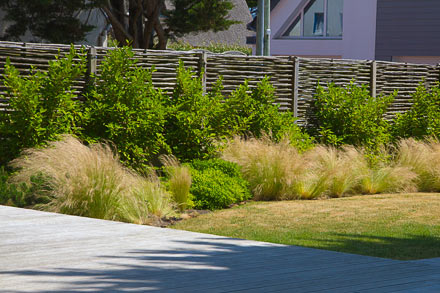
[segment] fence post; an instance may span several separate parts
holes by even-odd
[[[207,71],[207,54],[206,52],[202,52],[200,53],[199,62],[199,74],[201,74],[202,82],[203,95],[205,95],[206,94],[207,86],[206,69]]]
[[[298,57],[293,57],[293,63],[292,82],[292,110],[295,118],[299,117],[298,116],[298,97],[299,77],[299,65],[300,61]]]
[[[97,61],[96,48],[92,46],[91,46],[88,51],[87,56],[87,82],[93,82],[93,75],[96,74],[97,66]]]
[[[439,83],[440,81],[440,63],[437,64],[438,75]]]
[[[377,62],[374,60],[372,60],[370,66],[370,93],[372,97],[376,97],[377,95]]]
[[[29,46],[29,44],[25,42],[23,42],[22,44],[22,48],[23,54],[22,52],[21,57],[26,58],[27,58],[27,49]]]

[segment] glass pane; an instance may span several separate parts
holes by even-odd
[[[324,0],[311,0],[304,10],[304,36],[307,37],[320,36],[324,36]]]
[[[343,26],[343,0],[328,0],[327,7],[327,36],[332,37],[340,37],[342,36]]]
[[[300,17],[302,16],[298,16],[293,23],[284,34],[283,36],[301,37],[301,24]]]

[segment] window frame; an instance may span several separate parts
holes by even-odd
[[[282,26],[281,34],[277,37],[282,39],[297,40],[343,40],[343,23],[342,26],[342,36],[327,36],[327,30],[328,2],[330,0],[324,0],[324,21],[323,25],[324,29],[322,36],[304,36],[304,13],[305,9],[312,0],[303,2],[299,9],[299,13],[296,13],[294,17],[291,17],[287,25]],[[300,18],[299,23],[300,21],[300,36],[291,36],[285,35],[289,29],[293,29],[293,25],[298,18]]]

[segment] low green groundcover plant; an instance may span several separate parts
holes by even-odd
[[[44,176],[40,173],[31,176],[28,183],[15,184],[7,181],[12,176],[2,167],[0,167],[0,204],[4,205],[8,205],[18,207],[37,207],[43,204],[47,204],[51,199],[46,192],[49,188],[46,183]]]
[[[218,159],[210,159],[212,160],[202,161],[198,160],[194,161],[190,164],[191,168],[192,182],[190,191],[193,196],[194,206],[199,209],[208,209],[212,210],[225,208],[234,203],[237,203],[251,198],[251,194],[248,188],[248,184],[241,176],[238,165]]]

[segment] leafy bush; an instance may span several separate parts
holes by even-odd
[[[86,107],[88,122],[85,128],[85,133],[87,140],[92,142],[103,139],[112,141],[116,146],[122,160],[131,166],[140,167],[146,165],[163,151],[167,153],[167,147],[163,136],[166,111],[162,104],[163,99],[162,92],[154,88],[152,81],[152,71],[138,66],[132,50],[127,46],[110,51],[100,66],[101,72],[95,86],[87,96]]]
[[[279,107],[275,102],[274,88],[266,77],[255,88],[251,88],[247,82],[242,85],[226,99],[222,94],[222,79],[220,78],[210,91],[204,95],[200,77],[194,77],[194,73],[189,69],[185,69],[181,63],[178,70],[177,84],[172,99],[167,100],[169,109],[166,127],[166,140],[172,151],[179,159],[186,161],[194,159],[205,159],[214,157],[219,150],[217,141],[237,135],[249,135],[258,137],[269,132],[275,140],[280,140],[286,136],[301,149],[306,149],[313,145],[312,139],[295,124],[295,120],[291,112],[280,113]]]
[[[226,121],[222,118],[226,116],[224,104],[222,103],[223,97],[220,93],[221,88],[218,83],[211,92],[205,95],[203,92],[201,77],[195,76],[191,69],[185,69],[182,62],[181,62],[177,70],[177,84],[174,90],[172,98],[167,100],[168,114],[165,129],[165,133],[166,141],[171,148],[173,154],[181,160],[188,161],[197,158],[209,158],[216,154],[217,149],[216,140],[229,135],[230,131],[227,126]]]
[[[238,170],[238,166],[232,163],[217,159],[211,159],[213,160],[202,161],[198,160],[193,162],[191,165],[191,173],[193,182],[190,191],[194,198],[193,200],[196,208],[203,209],[209,209],[211,210],[224,208],[234,203],[237,203],[249,199],[251,195],[248,189],[248,184],[242,177]]]
[[[428,91],[423,84],[419,85],[416,91],[412,96],[412,106],[410,110],[402,114],[397,114],[394,120],[393,135],[398,138],[407,138],[411,137],[420,139],[429,136],[440,136],[440,84],[438,83]]]
[[[226,101],[228,123],[242,134],[251,134],[258,137],[265,133],[271,133],[276,137],[283,126],[287,126],[282,122],[290,123],[294,122],[293,116],[285,113],[280,113],[278,109],[278,105],[274,104],[275,100],[275,90],[268,78],[264,78],[255,88],[251,89],[247,81],[236,89]]]
[[[11,179],[14,183],[21,184],[30,182],[32,176],[39,174],[44,174],[45,185],[50,188],[39,190],[51,198],[50,202],[40,206],[45,210],[56,212],[112,220],[118,220],[143,224],[151,222],[153,216],[161,217],[171,212],[172,208],[167,192],[159,186],[159,181],[153,176],[147,179],[138,175],[122,166],[119,162],[118,156],[113,153],[109,146],[97,144],[87,147],[71,136],[65,136],[62,141],[50,142],[48,148],[26,150],[23,156],[12,161],[11,166],[19,170]]]
[[[57,139],[58,135],[65,133],[78,133],[81,119],[80,107],[73,89],[74,81],[86,71],[85,60],[85,54],[77,53],[72,46],[69,54],[65,56],[57,56],[55,61],[49,61],[48,71],[39,71],[31,69],[29,76],[21,76],[16,68],[7,60],[4,74],[7,96],[10,97],[8,110],[14,111],[0,111],[0,154],[1,152],[0,164],[4,164],[11,159],[16,157],[23,148],[32,147],[43,144],[48,141]]]
[[[391,137],[389,131],[390,125],[383,117],[389,105],[393,102],[395,95],[386,96],[374,98],[370,96],[368,89],[364,86],[360,87],[351,82],[347,87],[338,87],[333,84],[329,84],[327,90],[319,84],[316,90],[315,101],[315,105],[320,140],[324,143],[334,145],[349,144],[359,146],[365,146],[369,150],[374,152],[378,151],[379,147],[385,143],[389,142]]]
[[[280,112],[279,105],[275,103],[275,90],[268,78],[264,78],[254,89],[250,88],[247,81],[231,94],[231,95],[226,101],[226,116],[227,124],[234,129],[233,134],[250,135],[254,137],[259,137],[268,134],[276,141],[280,141],[287,138],[291,144],[301,150],[305,150],[313,146],[313,139],[302,131],[300,127],[295,122],[292,112]]]

